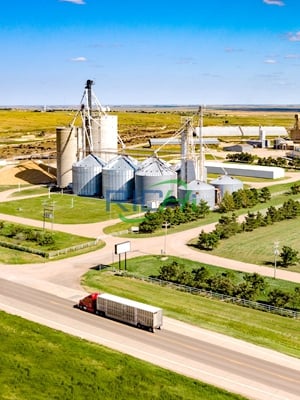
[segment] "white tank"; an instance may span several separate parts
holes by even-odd
[[[196,180],[192,181],[192,182],[182,185],[178,187],[178,198],[181,204],[186,202],[193,203],[198,205],[202,199],[203,200],[206,201],[210,209],[214,209],[215,205],[215,189],[212,185]]]
[[[56,127],[56,139],[57,161],[57,186],[60,188],[65,188],[71,185],[72,181],[72,166],[77,160],[78,136],[78,129],[75,127]]]
[[[92,152],[103,160],[107,162],[116,157],[118,150],[118,117],[114,115],[101,115],[100,117],[92,121],[92,127],[91,142]]]

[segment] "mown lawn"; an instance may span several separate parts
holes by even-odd
[[[132,214],[136,214],[140,212],[140,208],[131,204],[112,202],[97,198],[90,198],[66,194],[55,193],[51,193],[40,196],[23,199],[8,201],[0,203],[0,213],[43,221],[44,217],[44,209],[53,207],[54,213],[54,217],[51,221],[47,218],[47,222],[66,224],[79,224],[99,222],[118,218]]]
[[[218,246],[213,250],[209,251],[209,254],[215,255],[248,263],[273,267],[274,265],[274,242],[278,240],[279,244],[278,248],[280,252],[283,246],[288,246],[300,253],[299,229],[300,217],[296,219],[281,221],[265,227],[261,227],[251,232],[247,232],[239,233],[227,239],[220,240]],[[300,272],[300,262],[285,269],[291,271]],[[280,256],[277,256],[277,267],[280,268]],[[191,243],[196,244],[198,239],[196,237]]]
[[[2,355],[0,367],[0,400],[63,400],[84,400],[88,399],[123,400],[134,399],[155,400],[181,400],[205,400],[209,399],[220,400],[241,400],[245,397],[232,394],[200,382],[166,370],[109,349],[99,345],[88,342],[5,313],[0,311],[0,328],[1,332],[0,351]]]

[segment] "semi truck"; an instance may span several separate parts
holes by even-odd
[[[79,309],[105,317],[120,321],[130,325],[135,326],[140,329],[146,329],[153,332],[157,329],[161,329],[163,322],[163,312],[161,308],[135,301],[107,293],[93,293],[80,300],[77,306]]]

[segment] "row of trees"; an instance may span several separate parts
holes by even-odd
[[[182,204],[176,204],[172,207],[163,205],[156,211],[147,211],[144,216],[144,220],[139,225],[139,232],[144,233],[152,233],[159,228],[166,222],[171,225],[177,225],[205,218],[210,211],[207,202],[202,199],[198,204],[183,201]],[[244,208],[252,207],[259,203],[266,203],[271,197],[270,190],[266,187],[259,190],[254,188],[248,189],[241,189],[231,194],[226,191],[219,206],[219,212],[224,213]]]
[[[259,299],[261,293],[266,291],[268,286],[264,277],[256,273],[244,273],[241,281],[234,272],[230,271],[219,273],[212,273],[204,266],[190,270],[186,269],[183,264],[174,261],[161,267],[157,278],[162,280],[196,288],[214,292],[226,295],[253,301]],[[300,287],[296,287],[294,293],[290,294],[276,288],[268,293],[267,299],[268,304],[278,307],[283,307],[292,301],[294,307],[300,304]]]
[[[300,214],[300,203],[289,198],[281,207],[277,208],[273,206],[269,207],[264,215],[260,211],[256,212],[249,212],[245,217],[243,222],[239,223],[235,214],[229,215],[224,215],[220,218],[213,231],[208,233],[202,230],[198,238],[197,247],[203,250],[212,250],[218,246],[220,240],[228,238],[236,234],[247,231],[252,231],[257,228],[266,226],[284,220],[297,218]],[[292,249],[288,246],[283,246],[280,256],[282,259],[281,265],[285,267],[294,264],[298,262],[298,252]]]
[[[160,207],[156,212],[147,211],[144,216],[144,220],[139,224],[139,232],[144,233],[152,233],[166,223],[169,225],[178,225],[200,219],[205,218],[209,212],[209,207],[206,201],[201,200],[199,204],[197,205],[193,203],[185,202],[182,206],[178,205],[174,207]]]
[[[53,235],[49,232],[44,231],[26,227],[20,225],[8,223],[0,220],[0,236],[5,238],[12,239],[17,242],[21,243],[22,242],[36,242],[39,246],[51,245],[55,244],[55,240]]]
[[[255,164],[263,166],[273,166],[285,168],[289,168],[300,169],[300,158],[288,159],[289,158],[279,157],[275,158],[271,157],[259,157],[246,152],[237,153],[227,154],[226,159],[232,162],[235,162],[251,164]]]
[[[232,193],[225,192],[222,200],[219,205],[219,212],[224,213],[245,208],[249,208],[253,207],[257,204],[261,203],[265,203],[272,198],[268,187],[264,187],[259,190],[255,188],[247,189],[240,189]]]

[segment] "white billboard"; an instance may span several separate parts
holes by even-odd
[[[129,252],[131,249],[131,242],[129,241],[125,241],[127,242],[118,243],[120,244],[115,244],[115,254],[120,254]]]

